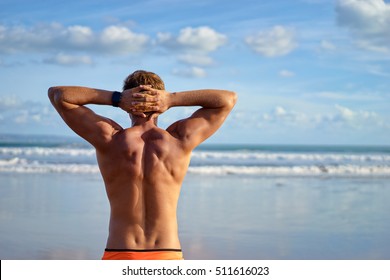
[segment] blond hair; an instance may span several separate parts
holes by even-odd
[[[152,72],[141,70],[137,70],[128,76],[124,81],[123,90],[125,90],[140,86],[141,85],[149,85],[155,89],[161,90],[165,90],[165,86],[163,80],[156,74]]]

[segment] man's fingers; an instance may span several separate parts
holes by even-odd
[[[132,94],[133,101],[131,103],[131,112],[136,113],[139,115],[141,115],[138,113],[155,112],[159,110],[159,100],[158,91],[147,85],[142,85],[140,86],[134,89],[134,90]]]
[[[146,102],[153,102],[158,101],[158,97],[156,96],[151,95],[148,93],[135,93],[132,95],[137,101]]]
[[[152,91],[154,89],[149,85],[139,85],[139,86],[125,90],[126,91],[128,91],[133,94],[136,93],[148,91]]]
[[[129,89],[131,93],[135,93],[140,92],[144,90],[142,87],[143,86],[139,86]]]
[[[134,101],[130,104],[134,107],[138,107],[147,106],[145,107],[153,106],[157,106],[158,104],[158,102],[154,101],[148,102]]]
[[[145,91],[149,91],[153,90],[153,89],[151,85],[141,85],[139,86],[141,90]]]
[[[157,111],[159,108],[158,104],[155,102],[133,102],[131,108],[133,112],[150,112]]]

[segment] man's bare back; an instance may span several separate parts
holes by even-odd
[[[107,151],[97,153],[98,163],[104,179],[111,208],[111,214],[109,236],[106,248],[114,249],[133,248],[131,249],[181,248],[178,236],[178,229],[176,219],[176,211],[181,185],[189,164],[190,154],[183,151],[178,140],[164,130],[157,127],[151,121],[144,125],[132,127],[119,132],[115,136]]]
[[[49,96],[52,103],[66,123],[78,134],[92,144],[96,149],[98,163],[105,185],[111,209],[109,232],[106,249],[115,250],[181,250],[178,232],[177,215],[176,211],[181,187],[189,165],[192,150],[217,130],[222,124],[236,102],[236,96],[233,92],[217,90],[199,90],[171,94],[163,90],[157,90],[149,86],[140,85],[139,87],[123,90],[119,107],[129,113],[132,121],[132,127],[124,129],[113,121],[98,115],[83,105],[90,104],[111,105],[113,93],[109,91],[78,87],[57,87],[49,89]],[[157,117],[173,106],[202,106],[191,117],[175,122],[165,130],[157,127]]]

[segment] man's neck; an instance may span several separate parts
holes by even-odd
[[[132,127],[136,126],[151,125],[157,126],[157,122],[158,114],[152,114],[146,117],[134,116],[136,115],[131,115]]]

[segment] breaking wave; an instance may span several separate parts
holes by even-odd
[[[390,176],[390,154],[386,152],[354,152],[341,152],[337,153],[324,151],[306,152],[299,152],[291,151],[285,152],[242,150],[206,150],[198,150],[193,152],[190,167],[188,173],[204,175],[226,175],[230,174],[239,175],[286,176]],[[58,147],[0,147],[0,172],[15,173],[88,173],[93,174],[100,172],[96,162],[94,149],[90,148]]]

